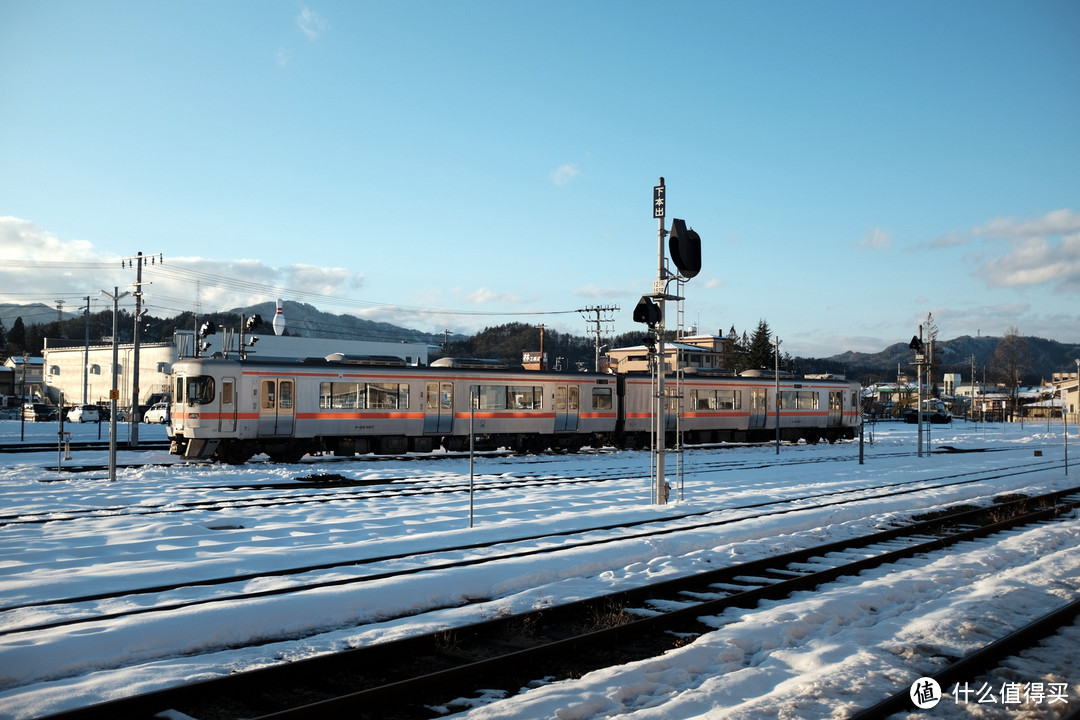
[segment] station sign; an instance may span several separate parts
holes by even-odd
[[[666,189],[664,185],[654,186],[654,197],[653,202],[654,218],[661,218],[665,217],[665,201]]]

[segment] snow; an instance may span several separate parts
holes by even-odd
[[[168,464],[118,470],[116,483],[103,471],[57,473],[55,453],[0,456],[0,718],[29,718],[120,696],[558,603],[859,535],[933,507],[991,503],[999,494],[1044,492],[1076,485],[1080,469],[1066,468],[1062,426],[957,424],[933,427],[933,444],[988,451],[917,456],[914,425],[878,424],[860,465],[857,444],[712,449],[687,451],[685,499],[660,507],[649,504],[649,453],[623,452],[516,458],[477,457],[473,528],[467,491],[433,492],[468,484],[468,458],[336,460],[312,457],[295,466],[255,462],[239,467],[182,464],[161,451],[120,452],[119,462],[154,461]],[[1080,516],[1073,512],[1065,521],[1041,524],[863,573],[791,598],[704,619],[713,630],[660,657],[597,671],[575,681],[537,681],[511,699],[492,692],[447,705],[446,714],[461,718],[820,718],[848,716],[1080,595]],[[939,707],[911,717],[1058,717],[1080,705],[1080,628],[1074,627],[986,678],[970,678],[971,690],[991,688],[994,702],[956,702],[949,687]],[[66,604],[62,599],[217,578],[232,581]],[[665,519],[675,532],[646,538],[636,529],[593,529],[624,521]],[[28,630],[26,626],[168,605],[175,609],[99,619],[73,626]],[[377,484],[312,489],[296,478],[332,473]],[[56,440],[55,424],[26,424],[26,442]],[[74,451],[67,465],[106,463],[107,452]],[[256,573],[337,562],[343,565],[281,577]],[[0,443],[19,442],[20,423],[0,420]],[[438,565],[497,554],[505,560],[450,569]],[[597,479],[513,487],[513,480],[548,478]],[[97,439],[97,425],[66,425],[75,438]],[[425,492],[385,494],[405,481],[421,481]],[[1014,688],[1034,695],[1025,706],[1005,701]],[[142,426],[140,440],[164,439],[163,427]],[[232,602],[208,602],[240,591],[266,594]],[[981,479],[1000,467],[1017,468],[1003,478]],[[469,546],[497,540],[510,544],[494,550]],[[512,555],[538,546],[552,550],[540,555]],[[301,592],[274,593],[301,584],[314,586]],[[406,567],[418,572],[390,577],[386,574]],[[1072,455],[1080,457],[1080,443],[1073,432]],[[612,541],[585,547],[583,538]],[[12,523],[13,517],[54,521]],[[96,515],[67,520],[92,508]],[[361,584],[336,582],[367,576]]]

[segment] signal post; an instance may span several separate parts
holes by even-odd
[[[668,501],[668,486],[666,480],[666,410],[667,400],[665,387],[666,361],[664,348],[665,314],[665,304],[667,300],[681,301],[681,297],[667,294],[668,282],[677,279],[690,279],[699,273],[701,260],[700,237],[693,229],[688,230],[684,220],[673,218],[671,233],[665,229],[666,204],[666,189],[663,176],[654,188],[653,206],[654,218],[658,219],[658,271],[652,294],[643,296],[634,311],[633,320],[645,323],[656,338],[656,355],[657,389],[654,408],[655,439],[652,451],[654,473],[652,481],[654,503],[662,505]],[[669,242],[672,260],[680,272],[674,275],[667,268],[664,245],[665,235],[670,235]]]

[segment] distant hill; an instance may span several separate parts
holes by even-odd
[[[413,342],[438,343],[442,341],[441,336],[398,326],[390,323],[370,321],[345,314],[336,314],[323,312],[309,304],[285,300],[283,306],[287,334],[294,336],[332,338],[337,337],[359,340],[390,342],[406,341]],[[227,312],[248,316],[260,315],[267,329],[260,331],[268,334],[275,315],[276,303],[268,302],[250,306],[235,308]]]
[[[846,352],[831,357],[802,361],[808,365],[822,364],[822,369],[846,372],[850,378],[864,380],[872,376],[880,376],[873,379],[890,380],[895,379],[898,365],[909,376],[914,373],[914,353],[906,343],[896,343],[877,353]],[[1000,341],[1000,337],[982,337],[962,336],[952,340],[938,341],[934,347],[935,358],[941,361],[938,371],[948,373],[958,372],[966,379],[970,378],[973,356],[977,375],[981,376],[982,371],[990,372],[990,363]],[[1029,360],[1029,367],[1024,379],[1025,384],[1036,384],[1043,379],[1049,380],[1053,372],[1076,372],[1076,359],[1080,357],[1080,344],[1059,342],[1037,337],[1026,337]]]
[[[58,320],[58,313],[55,307],[40,303],[26,304],[20,304],[0,303],[0,317],[5,331],[9,331],[17,318],[21,317],[25,326],[36,325],[44,325]],[[61,314],[65,320],[81,315],[81,311],[76,311],[72,307],[72,311],[65,311]]]

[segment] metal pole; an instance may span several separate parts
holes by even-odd
[[[917,354],[916,361],[918,380],[917,416],[918,436],[918,457],[923,457],[923,422],[922,411],[923,389],[922,368],[923,370],[922,347],[923,326],[919,325],[919,345],[920,349]]]
[[[775,367],[774,372],[776,417],[775,442],[775,454],[779,455],[781,439],[780,422],[781,399],[779,377],[779,347],[781,342],[778,336],[776,336],[775,343]]]
[[[475,386],[471,390],[470,405],[470,433],[469,456],[469,527],[472,528],[474,521],[474,430],[475,410],[477,402],[477,390]]]
[[[85,406],[88,402],[88,364],[89,350],[90,328],[90,297],[86,296],[85,325],[85,340],[84,349],[83,380],[82,403]]]
[[[129,444],[135,447],[138,443],[138,432],[141,419],[139,408],[139,379],[140,349],[139,345],[140,335],[139,331],[142,300],[142,282],[143,254],[139,251],[136,259],[137,267],[137,280],[135,288],[135,305],[133,339],[132,398],[131,428],[129,435]]]
[[[62,390],[59,393],[58,431],[58,443],[57,466],[57,471],[60,472],[62,468],[62,455],[64,428],[64,394]]]
[[[113,339],[112,352],[110,403],[110,434],[109,457],[109,481],[116,481],[116,441],[117,401],[119,394],[117,383],[118,343],[118,305],[119,299],[131,294],[127,292],[120,294],[118,288],[114,286],[114,293],[111,295],[102,290],[101,294],[112,299],[114,305],[113,314],[112,335]]]
[[[655,448],[656,462],[656,470],[655,491],[657,504],[666,505],[667,498],[665,458],[666,414],[665,389],[666,361],[664,346],[666,276],[665,267],[664,238],[665,234],[664,217],[659,217],[658,222],[658,278],[654,290],[659,296],[660,319],[657,325],[657,395],[656,402],[657,432]],[[661,177],[660,186],[664,184]]]
[[[116,422],[118,390],[117,385],[118,343],[118,320],[117,322],[119,294],[118,288],[114,286],[113,300],[114,304],[112,330],[112,354],[110,404],[110,432],[109,455],[109,481],[116,481]]]

